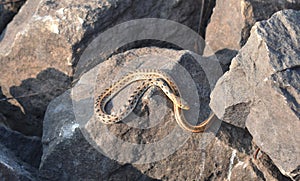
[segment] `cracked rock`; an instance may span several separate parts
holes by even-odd
[[[206,43],[209,45],[210,49],[205,49],[205,54],[209,56],[210,52],[216,52],[224,49],[233,50],[239,50],[247,41],[250,35],[250,31],[255,22],[268,19],[271,15],[280,10],[287,9],[291,9],[300,10],[300,2],[293,0],[278,0],[274,1],[258,0],[223,0],[221,1],[216,1],[216,5],[213,12],[210,22],[207,27],[206,34]]]
[[[218,117],[234,125],[247,128],[253,137],[253,141],[270,157],[282,173],[292,178],[299,177],[300,153],[300,123],[299,119],[300,115],[300,46],[300,11],[285,10],[274,14],[269,20],[259,22],[253,27],[248,41],[233,60],[229,71],[221,77],[212,93],[211,107]]]

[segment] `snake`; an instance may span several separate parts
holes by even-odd
[[[173,108],[175,116],[175,120],[181,128],[187,131],[195,133],[204,132],[206,128],[211,121],[215,116],[213,113],[204,121],[197,125],[193,125],[188,122],[184,117],[183,110],[189,110],[190,108],[187,102],[183,99],[180,96],[178,87],[174,80],[168,74],[161,70],[157,69],[139,69],[129,73],[119,80],[111,85],[106,89],[98,96],[96,97],[94,105],[94,111],[96,116],[102,123],[107,124],[113,124],[117,123],[121,121],[131,113],[136,107],[138,102],[144,94],[150,87],[154,86],[159,88],[173,103]],[[116,112],[108,113],[105,108],[110,101],[121,91],[128,86],[134,82],[138,82],[140,83],[134,91],[130,96],[127,103],[123,106]]]

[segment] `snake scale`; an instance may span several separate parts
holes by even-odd
[[[104,91],[96,98],[95,103],[95,113],[98,119],[102,122],[106,124],[113,124],[119,122],[130,114],[136,106],[139,100],[143,95],[151,86],[155,86],[161,89],[168,98],[173,102],[175,118],[179,126],[185,130],[196,133],[203,132],[212,119],[216,115],[212,114],[207,119],[198,125],[191,125],[185,118],[181,110],[188,110],[189,108],[188,104],[179,96],[179,92],[178,87],[171,77],[163,71],[155,69],[141,69],[135,71],[128,74],[112,85]],[[110,100],[123,89],[129,85],[134,82],[140,82],[140,85],[136,89],[131,95],[126,104],[118,111],[109,113],[105,111],[105,107]]]

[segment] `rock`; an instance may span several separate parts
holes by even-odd
[[[42,155],[42,148],[41,139],[37,137],[33,137],[25,136],[16,131],[10,130],[4,127],[0,126],[0,143],[11,151],[17,157],[22,161],[34,167],[38,168],[40,163],[40,159]]]
[[[265,154],[263,155],[264,159],[259,158],[255,159],[254,154],[257,147],[253,142],[252,137],[248,131],[244,129],[237,127],[227,123],[223,122],[216,136],[216,139],[212,141],[212,146],[207,148],[207,162],[212,166],[207,166],[206,169],[207,174],[210,175],[211,180],[250,180],[248,181],[257,180],[282,180],[288,181],[290,179],[280,173],[280,171],[275,167],[270,158],[268,158]],[[214,170],[214,174],[212,174],[210,169]],[[221,174],[221,179],[219,179]]]
[[[26,135],[41,136],[42,130],[41,120],[43,119],[44,113],[46,109],[49,102],[55,97],[63,93],[70,83],[70,77],[61,72],[53,68],[49,68],[44,70],[37,74],[36,78],[29,78],[24,80],[17,86],[10,86],[10,93],[14,97],[7,97],[2,95],[2,91],[0,89],[0,97],[2,98],[0,102],[0,113],[6,118],[5,122],[6,126],[21,133]]]
[[[224,73],[225,72],[229,70],[230,63],[231,65],[231,60],[237,55],[238,51],[226,49],[222,49],[222,50],[216,52],[215,55],[219,61],[222,67]]]
[[[298,136],[300,132],[300,124],[299,120],[300,114],[299,104],[300,100],[300,71],[299,67],[300,63],[300,54],[298,50],[300,49],[300,28],[299,24],[300,12],[291,10],[285,10],[274,14],[269,20],[260,22],[253,27],[248,41],[233,60],[229,70],[218,82],[212,94],[210,106],[217,115],[223,120],[240,127],[246,127],[253,137],[253,141],[269,156],[281,172],[291,178],[295,178],[299,177],[300,140]]]
[[[0,179],[3,180],[14,180],[21,181],[26,180],[31,181],[36,180],[36,178],[37,170],[33,168],[27,164],[17,159],[6,147],[1,144],[0,145]]]
[[[130,165],[120,164],[115,161],[108,158],[101,154],[86,141],[80,130],[79,125],[76,121],[73,111],[71,96],[69,90],[67,92],[55,99],[49,104],[49,108],[45,118],[45,131],[43,137],[43,155],[39,173],[39,180],[78,180],[87,179],[92,180],[96,179],[103,180],[109,180],[110,177],[115,178],[116,176],[116,172],[124,170],[129,171],[120,176],[123,178],[129,176],[133,179],[153,180],[145,176]]]
[[[54,180],[59,178],[73,180],[88,179],[115,180],[138,180],[182,180],[221,180],[238,178],[241,171],[245,171],[244,180],[262,180],[267,179],[272,180],[284,178],[280,172],[275,172],[274,175],[268,174],[270,168],[263,165],[259,171],[254,163],[252,156],[256,147],[252,143],[252,136],[243,129],[224,123],[220,128],[221,120],[214,119],[210,128],[201,134],[190,134],[182,131],[175,122],[171,104],[157,88],[146,92],[144,96],[133,113],[119,124],[109,125],[102,125],[93,115],[93,106],[94,96],[103,91],[103,89],[131,70],[138,68],[164,68],[178,83],[183,96],[189,102],[194,101],[195,97],[189,97],[185,89],[192,90],[197,86],[200,103],[201,111],[199,115],[202,120],[207,117],[208,107],[209,86],[203,70],[193,59],[194,54],[188,51],[178,51],[151,47],[131,50],[114,56],[83,75],[76,85],[70,90],[55,99],[49,104],[44,121],[43,146],[43,155],[40,170],[40,179],[47,179]],[[128,97],[133,89],[129,88],[122,91],[112,101],[113,109],[123,104],[124,97]],[[181,72],[181,66],[191,74],[195,87],[190,83],[186,85],[182,79],[186,75]],[[176,139],[175,143],[171,141],[164,142],[169,135],[173,135]],[[156,147],[151,147],[152,143],[157,143]],[[209,62],[213,60],[201,58]],[[183,143],[176,146],[176,142]],[[175,130],[176,134],[172,134]]]
[[[40,168],[41,178],[53,180],[57,178],[72,179],[86,179],[101,178],[102,180],[119,179],[126,177],[131,180],[142,178],[147,180],[168,178],[172,180],[178,177],[190,179],[197,178],[202,169],[199,160],[203,156],[196,151],[200,147],[202,134],[191,135],[185,132],[176,124],[170,103],[156,88],[146,93],[143,97],[149,97],[148,103],[141,101],[133,114],[124,120],[124,123],[107,126],[99,124],[99,120],[95,119],[93,109],[94,94],[98,94],[113,81],[117,80],[129,71],[138,68],[165,68],[179,83],[186,100],[190,102],[197,100],[201,103],[201,113],[193,116],[200,116],[199,120],[207,118],[209,110],[208,105],[210,88],[204,73],[195,62],[191,52],[152,48],[142,48],[116,55],[107,60],[85,74],[71,91],[65,93],[51,102],[48,107],[44,122],[43,143],[43,155]],[[192,97],[184,91],[197,90],[196,85],[200,90],[198,98]],[[123,142],[110,143],[109,133],[114,135]],[[187,79],[185,74],[181,75],[184,68],[189,69],[193,79]],[[130,89],[125,89],[119,97],[121,99],[131,93]],[[114,100],[112,104],[115,108],[124,103]],[[170,141],[166,142],[170,134],[176,138],[174,143]],[[192,166],[190,167],[178,167],[178,162]],[[213,134],[207,134],[206,142],[213,138]],[[194,85],[190,82],[182,80],[195,80]],[[200,104],[192,103],[199,110]],[[193,139],[189,143],[185,143],[189,137]],[[176,150],[182,145],[177,143],[182,143],[184,148]],[[152,142],[158,144],[151,148]],[[176,154],[170,159],[166,156]],[[198,168],[196,173],[191,167]],[[192,154],[190,161],[186,159]],[[217,121],[216,128],[221,123]],[[154,65],[153,61],[158,61]]]
[[[300,10],[300,1],[284,0],[274,1],[252,0],[241,0],[238,2],[235,0],[225,0],[223,1],[216,1],[216,5],[213,11],[210,22],[207,27],[206,32],[205,40],[209,47],[204,50],[204,55],[209,55],[214,52],[216,52],[223,49],[238,50],[246,43],[250,34],[251,27],[253,26],[255,22],[263,20],[270,18],[272,14],[280,10],[287,9],[291,9]]]
[[[0,109],[1,107],[0,114],[0,125],[17,130],[18,130],[18,127],[29,128],[25,126],[27,125],[22,124],[22,121],[24,117],[24,113],[22,111],[19,107],[14,105],[9,102],[10,100],[10,98],[3,95],[2,91],[2,87],[0,85]],[[15,114],[11,114],[12,111]],[[18,124],[15,123],[18,122]]]
[[[3,0],[5,1],[1,1],[0,6],[0,34],[1,34],[7,25],[13,18],[16,15],[20,8],[25,2],[25,0],[15,1],[7,0]],[[1,41],[1,37],[0,39]]]
[[[243,27],[243,19],[241,15],[241,8],[240,3],[234,0],[225,0],[223,1],[216,1],[216,5],[214,9],[209,23],[206,30],[205,40],[208,46],[204,51],[204,55],[209,55],[215,52],[226,48],[232,50],[239,50],[239,43],[241,34],[239,29]],[[232,21],[232,17],[234,17],[234,21]]]
[[[147,0],[141,1],[135,1],[129,0],[125,1],[117,0],[112,2],[104,1],[71,1],[65,2],[57,1],[34,0],[26,2],[2,35],[0,46],[0,71],[5,77],[1,78],[0,83],[4,96],[9,98],[18,96],[25,97],[26,101],[19,99],[10,101],[10,103],[20,108],[25,110],[25,117],[17,128],[13,127],[11,128],[27,135],[41,135],[42,120],[46,106],[49,102],[49,98],[52,99],[62,93],[57,87],[65,91],[70,85],[70,80],[66,80],[66,77],[72,77],[81,54],[88,44],[98,34],[116,25],[130,20],[144,18],[159,18],[172,20],[183,24],[195,30],[199,27],[199,19],[201,7],[201,2],[192,0],[184,1],[151,1]],[[48,76],[36,85],[35,83],[25,85],[26,89],[16,94],[10,87],[18,87],[23,83],[21,81],[34,79],[42,72],[51,67],[57,72],[50,76],[58,77],[58,81],[53,80],[51,87],[44,88],[42,85],[47,84]],[[110,56],[116,49],[112,49],[107,52],[102,52],[103,60]],[[11,111],[7,117],[13,117],[14,113]],[[40,96],[28,96],[32,94],[37,94]],[[79,76],[74,76],[74,80],[79,78]],[[39,104],[32,104],[34,102]]]

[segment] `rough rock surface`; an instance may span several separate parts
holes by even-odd
[[[215,119],[206,133],[188,135],[187,140],[179,147],[164,157],[153,162],[143,162],[149,158],[153,159],[160,154],[166,152],[163,148],[161,152],[146,151],[145,154],[140,154],[140,148],[133,150],[126,143],[146,145],[163,140],[175,130],[178,135],[185,136],[175,122],[171,103],[162,101],[164,96],[156,89],[146,93],[147,100],[142,99],[134,112],[139,118],[130,116],[123,123],[107,126],[102,124],[94,117],[93,108],[94,95],[96,95],[115,80],[117,80],[127,72],[136,68],[154,68],[152,62],[156,60],[159,67],[170,73],[175,80],[180,80],[180,68],[176,67],[180,65],[189,70],[199,92],[199,98],[201,105],[200,119],[207,118],[210,87],[205,77],[203,70],[199,69],[199,65],[195,64],[190,51],[178,51],[154,48],[144,48],[129,51],[112,57],[85,74],[72,89],[52,101],[49,105],[45,118],[43,139],[43,155],[40,170],[40,178],[53,180],[58,178],[75,180],[82,179],[121,180],[127,179],[132,180],[222,180],[239,178],[241,170],[245,173],[244,180],[284,179],[285,177],[278,171],[269,175],[270,169],[264,165],[258,170],[254,163],[257,162],[251,157],[256,147],[252,143],[252,136],[243,129],[226,124],[221,124],[220,120]],[[121,144],[109,142],[107,131],[123,141]],[[124,98],[131,90],[130,88],[121,92],[119,97]],[[117,158],[104,151],[108,148],[112,152],[117,152]],[[157,61],[169,58],[174,61],[168,63]],[[113,107],[118,107],[120,101],[113,101]],[[118,162],[119,159],[127,159],[128,163]],[[190,101],[188,96],[183,90],[182,95]],[[161,147],[168,148],[171,141]],[[187,87],[192,90],[192,87],[183,84],[182,88]],[[158,121],[156,116],[163,119]],[[106,144],[100,146],[102,141]],[[220,132],[216,133],[220,126]],[[126,156],[122,157],[123,151]],[[157,59],[162,56],[164,59]],[[151,63],[147,62],[150,58]]]
[[[25,2],[25,0],[19,0],[15,1],[9,0],[2,0],[0,3],[0,35],[3,30],[4,30],[7,25],[13,18],[17,13],[20,8]],[[1,37],[0,39],[1,41]]]
[[[188,67],[194,71],[195,80],[200,81],[197,86],[202,90],[198,97],[198,101],[201,100],[202,111],[199,119],[203,119],[208,116],[209,108],[207,107],[209,99],[210,88],[204,73],[200,73],[195,70],[196,66],[191,66],[193,60],[187,51],[181,51],[153,48],[145,48],[131,51],[123,54],[117,55],[99,65],[84,75],[74,88],[71,95],[74,102],[65,94],[60,98],[56,99],[50,104],[45,118],[44,125],[43,143],[45,144],[43,154],[41,166],[41,173],[50,173],[42,176],[47,177],[54,174],[47,171],[50,169],[57,173],[55,175],[60,177],[62,171],[68,172],[68,177],[75,178],[95,178],[97,175],[104,179],[111,175],[113,170],[120,169],[128,166],[116,162],[105,157],[96,150],[92,148],[88,141],[90,136],[90,143],[96,142],[107,141],[100,136],[105,134],[103,128],[99,127],[99,121],[93,117],[93,106],[94,94],[98,94],[104,90],[115,78],[116,80],[128,72],[137,68],[158,68],[173,69],[177,66],[173,63],[181,59],[182,66]],[[143,118],[130,118],[136,120],[128,122],[129,126],[122,124],[113,125],[109,128],[112,133],[121,138],[137,144],[147,143],[164,138],[164,136],[175,129],[178,129],[173,116],[171,117],[172,107],[165,106],[169,103],[164,99],[157,97],[159,92],[155,90],[154,94],[148,93],[151,98],[147,107],[140,105],[137,114]],[[73,166],[69,163],[64,161],[65,164],[58,166],[58,160],[65,160],[64,155],[73,155],[67,154],[62,154],[65,144],[69,145],[72,152],[79,154],[83,151],[90,150],[91,152],[87,158],[84,156],[77,158],[79,164],[84,164],[79,168],[89,167],[97,169],[91,173],[87,173],[91,176],[84,174],[85,170],[74,172]],[[85,142],[86,147],[81,146],[77,148],[73,148],[74,142],[80,141]],[[118,144],[108,144],[117,151],[126,146],[121,144],[119,149]],[[136,174],[141,174],[147,170],[135,171],[129,166],[130,171]],[[88,160],[96,158],[100,162],[92,162],[96,165],[91,165]],[[105,168],[99,172],[97,168],[107,162]],[[114,107],[118,107],[118,103],[122,104],[122,100],[113,102]],[[192,88],[197,91],[196,85],[182,85]],[[127,150],[129,155],[135,156],[134,151]],[[80,127],[82,127],[85,137],[80,134]],[[187,177],[189,173],[179,172]],[[149,128],[145,130],[136,128],[141,127]],[[120,98],[129,96],[126,94],[118,97]],[[129,158],[129,162],[138,162],[139,160],[134,161]],[[124,90],[125,93],[130,93],[130,90]],[[82,102],[84,107],[78,107]],[[160,121],[157,116],[164,118]],[[66,144],[71,141],[73,145]],[[71,164],[74,158],[70,158]],[[154,111],[158,106],[160,109]],[[140,177],[139,176],[129,177],[131,178]],[[157,60],[157,64],[152,63]],[[179,75],[177,79],[182,79]],[[95,90],[91,91],[95,85]],[[159,129],[160,125],[164,129]],[[113,173],[112,177],[117,177]],[[190,175],[190,177],[195,177],[195,175]],[[127,158],[118,158],[122,160]],[[147,157],[152,155],[144,155]],[[107,160],[102,162],[99,160]],[[155,178],[159,178],[158,174]],[[98,71],[100,72],[97,78]],[[80,121],[85,118],[86,120]],[[186,97],[192,99],[192,97]],[[140,104],[146,104],[145,102]]]
[[[17,159],[11,151],[1,144],[0,145],[0,179],[3,180],[17,180],[15,181],[22,180],[36,180],[36,178],[37,170],[28,165],[28,164],[21,161]]]
[[[253,26],[255,22],[263,20],[270,18],[272,14],[280,10],[287,9],[293,9],[300,10],[300,1],[284,0],[269,1],[261,0],[239,0],[238,2],[235,0],[223,0],[221,1],[216,1],[216,5],[213,11],[210,22],[207,27],[205,39],[207,44],[209,45],[210,49],[205,49],[205,54],[209,55],[211,51],[212,52],[216,52],[220,50],[226,49],[233,50],[239,50],[246,42],[250,34],[251,27]]]
[[[106,125],[100,124],[93,114],[93,106],[94,98],[114,81],[132,70],[139,68],[160,68],[170,74],[177,82],[183,96],[192,106],[192,110],[183,112],[189,121],[195,124],[199,115],[199,121],[207,118],[210,109],[208,105],[210,92],[216,83],[208,78],[217,73],[214,67],[207,70],[200,66],[194,58],[195,54],[187,50],[202,50],[202,45],[194,44],[182,51],[149,47],[152,45],[180,49],[177,44],[169,41],[168,37],[178,37],[181,43],[190,43],[196,40],[177,36],[178,28],[170,26],[167,32],[152,24],[139,28],[150,30],[166,38],[157,42],[149,39],[130,43],[101,52],[79,65],[87,46],[92,44],[95,37],[118,24],[129,20],[141,18],[158,18],[174,20],[191,28],[203,36],[216,0],[178,0],[174,1],[152,0],[75,1],[29,0],[21,9],[19,13],[0,36],[0,71],[2,76],[0,82],[0,180],[175,180],[299,180],[299,139],[295,135],[299,135],[299,26],[299,13],[285,12],[268,21],[257,25],[249,42],[236,58],[231,66],[231,71],[222,78],[213,96],[212,106],[220,117],[231,124],[215,119],[209,129],[203,134],[189,134],[181,130],[175,121],[171,103],[159,89],[152,88],[147,91],[131,115],[120,124]],[[211,43],[216,40],[226,43],[221,48],[217,47],[216,54],[224,71],[228,69],[231,59],[237,54],[237,50],[247,41],[251,28],[256,21],[269,18],[276,10],[287,8],[299,9],[299,2],[292,0],[267,1],[257,0],[245,0],[241,3],[226,0],[218,2],[207,37]],[[107,107],[108,111],[113,111],[124,104],[124,98],[129,97],[136,84],[132,84],[117,95]],[[126,38],[131,35],[137,36],[144,33],[127,28],[119,38]],[[215,57],[197,57],[204,61],[203,66],[213,65]],[[42,135],[43,155],[40,164],[41,148],[41,140],[36,137],[22,135]],[[9,1],[1,0],[0,7],[0,21],[4,12],[1,8],[8,8],[1,3]],[[229,17],[229,26],[223,25],[227,21],[220,20],[219,11],[225,19]],[[262,151],[253,159],[258,144]],[[100,65],[93,64],[93,58],[99,58]],[[109,43],[118,41],[114,38],[106,37]],[[133,48],[145,46],[149,48],[135,49],[125,52]],[[222,35],[213,26],[224,31]],[[11,3],[14,6],[23,0]],[[188,70],[189,74],[180,74]],[[73,78],[74,85],[70,85]]]
[[[253,137],[253,141],[270,157],[282,173],[293,178],[299,178],[300,152],[300,133],[300,111],[299,107],[300,103],[300,57],[300,21],[300,11],[284,10],[273,15],[269,20],[260,22],[253,27],[248,41],[233,60],[229,70],[218,82],[212,94],[211,107],[218,116],[220,118],[234,125],[247,128]]]
[[[11,151],[17,157],[22,161],[35,167],[38,168],[40,163],[40,159],[42,154],[42,148],[41,139],[38,137],[33,137],[25,136],[18,132],[11,130],[8,129],[2,126],[0,126],[0,143]]]
[[[0,52],[0,72],[6,76],[0,79],[0,83],[3,93],[7,98],[12,97],[28,97],[32,94],[37,94],[37,97],[32,96],[24,100],[20,98],[10,100],[10,103],[21,108],[25,114],[22,118],[18,126],[12,128],[28,135],[41,135],[42,119],[44,115],[45,109],[50,100],[59,95],[70,86],[70,81],[65,79],[71,76],[81,53],[94,36],[117,24],[133,19],[144,18],[160,18],[173,20],[183,24],[195,30],[199,28],[199,19],[201,7],[201,1],[188,0],[188,1],[161,1],[147,0],[141,1],[129,0],[125,1],[121,0],[107,1],[66,1],[38,0],[32,0],[26,2],[14,19],[7,27],[6,31],[1,35]],[[55,70],[54,75],[50,75],[58,78],[58,82],[53,82],[52,86],[44,88],[41,85],[47,84],[47,76],[42,78],[41,84],[35,82],[24,85],[26,89],[16,93],[12,88],[21,86],[23,80],[28,80],[35,79],[42,72],[46,70],[50,67]],[[13,113],[9,112],[5,116],[14,118],[7,121],[12,121],[16,120]],[[106,58],[111,55],[108,54],[103,57]]]

